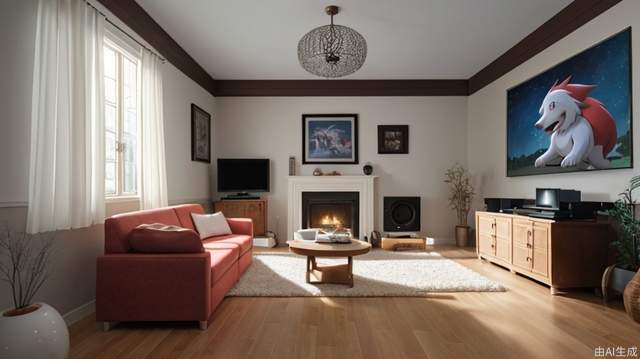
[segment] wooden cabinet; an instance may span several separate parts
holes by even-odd
[[[541,276],[548,277],[549,272],[548,268],[549,258],[548,246],[550,231],[550,224],[538,222],[533,220],[519,219],[513,220],[513,265]]]
[[[498,218],[491,216],[480,215],[477,220],[478,226],[478,236],[482,238],[478,242],[478,251],[483,254],[501,261],[510,262],[511,256],[511,234],[512,228],[511,223],[511,219],[507,218]]]
[[[257,199],[259,200],[223,200],[214,202],[214,210],[217,212],[222,212],[226,218],[248,218],[252,219],[253,223],[254,236],[263,236],[266,234],[267,222],[267,200]]]
[[[480,253],[487,255],[494,256],[494,234],[495,218],[488,216],[484,216],[480,215],[476,221],[477,225],[477,233],[480,238],[478,241],[478,249]]]
[[[531,244],[529,247],[530,252],[531,271],[536,274],[546,277],[548,277],[549,271],[549,258],[548,245],[550,234],[550,224],[534,222],[530,238]]]
[[[561,288],[586,287],[598,287],[602,273],[608,263],[608,252],[609,242],[616,236],[609,224],[590,221],[557,221],[498,213],[476,212],[476,237],[478,257],[503,266],[514,272],[533,278],[550,286],[553,295]]]
[[[504,218],[500,217],[495,219],[495,257],[506,262],[511,262],[511,253],[512,221],[508,218]]]

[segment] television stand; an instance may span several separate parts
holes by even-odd
[[[217,212],[222,212],[226,218],[248,218],[252,219],[254,236],[265,236],[267,227],[267,200],[263,199],[249,199],[244,198],[231,200],[223,199],[214,203],[214,210]]]

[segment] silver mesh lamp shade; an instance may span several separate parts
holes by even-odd
[[[298,44],[298,58],[301,65],[304,69],[310,73],[321,77],[330,78],[342,77],[354,73],[363,66],[367,53],[367,46],[364,37],[356,31],[346,26],[338,25],[333,25],[333,15],[338,13],[338,6],[328,6],[325,10],[331,17],[331,24],[315,28],[303,36]]]

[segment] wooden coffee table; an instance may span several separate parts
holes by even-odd
[[[287,242],[290,251],[296,254],[307,256],[306,282],[312,284],[328,283],[349,285],[349,287],[353,287],[353,256],[365,254],[369,252],[372,246],[369,243],[358,240],[351,240],[351,243],[340,244],[334,243],[317,243],[313,241],[299,240],[291,240]],[[347,257],[347,264],[318,266],[316,261],[316,257]],[[315,278],[312,282],[311,277]]]

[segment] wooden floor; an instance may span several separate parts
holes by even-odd
[[[424,298],[226,298],[216,312],[207,331],[197,330],[197,323],[153,323],[121,324],[108,332],[103,332],[92,316],[71,326],[71,357],[76,358],[280,358],[511,358],[592,358],[596,347],[640,347],[640,326],[627,317],[619,300],[605,307],[591,291],[575,291],[563,296],[551,296],[547,287],[488,263],[479,261],[472,251],[446,247],[430,248],[504,285],[509,291],[502,293],[468,293],[434,294]]]

